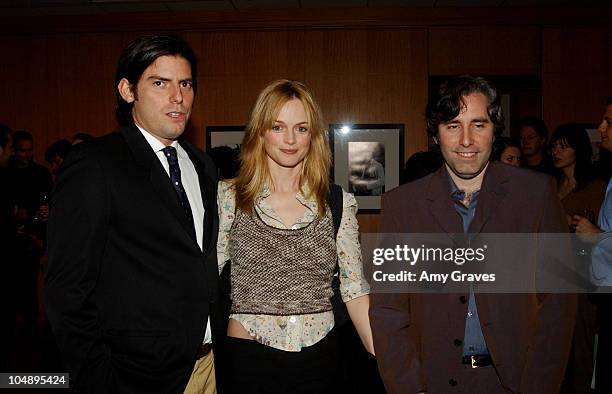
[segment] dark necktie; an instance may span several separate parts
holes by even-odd
[[[170,178],[173,186],[178,196],[191,230],[195,240],[195,230],[193,217],[189,201],[182,183],[181,180],[181,173],[178,161],[177,152],[174,147],[169,146],[162,149],[162,150],[168,161]]]

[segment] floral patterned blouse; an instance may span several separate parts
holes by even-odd
[[[285,351],[300,351],[302,347],[312,346],[325,337],[334,326],[334,318],[332,310],[327,312],[288,316],[241,314],[232,314],[230,318],[237,320],[257,342]],[[343,207],[342,218],[336,240],[338,256],[341,298],[346,302],[369,293],[370,289],[363,273],[361,250],[358,238],[359,234],[358,223],[356,219],[357,203],[353,195],[343,191]],[[235,211],[235,197],[233,187],[227,181],[220,181],[218,191],[219,229],[217,252],[220,273],[229,258],[228,244]],[[255,203],[255,211],[267,225],[283,229],[287,228],[271,206],[265,200],[271,193],[266,184]],[[298,219],[290,229],[298,229],[306,226],[317,217],[318,209],[317,202],[313,199],[308,200],[303,196],[309,191],[304,187],[304,194],[298,193],[295,198],[306,207],[304,215]]]

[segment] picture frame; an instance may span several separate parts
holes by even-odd
[[[598,130],[599,125],[594,123],[579,123],[576,125],[586,130],[590,140],[592,149],[592,161],[593,163],[599,160],[600,147],[601,141],[601,135]]]
[[[330,124],[328,131],[333,158],[332,179],[345,190],[354,194],[357,200],[359,209],[358,213],[380,213],[381,197],[383,193],[399,186],[401,171],[404,165],[404,124]]]
[[[226,146],[232,148],[239,148],[243,139],[245,126],[208,126],[205,128],[206,138],[206,151],[215,147]]]

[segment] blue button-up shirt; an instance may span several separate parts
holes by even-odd
[[[480,355],[487,355],[489,354],[485,339],[480,324],[476,302],[472,286],[470,284],[470,289],[468,307],[468,311],[466,319],[463,347],[463,356]],[[462,202],[466,194],[457,188],[453,181],[449,178],[451,187],[451,197],[455,202],[454,206],[456,211],[460,214],[463,222],[463,230],[466,235],[470,225],[475,215],[479,195],[479,191],[474,192],[468,207],[464,206]]]
[[[598,286],[612,286],[612,179],[609,180],[606,193],[600,212],[598,223],[603,232],[600,236],[592,251],[591,258],[592,263],[591,276],[592,283]]]

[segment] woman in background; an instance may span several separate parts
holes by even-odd
[[[576,214],[583,216],[593,222],[597,219],[606,188],[606,184],[598,179],[593,179],[592,162],[592,146],[586,130],[577,124],[565,124],[558,127],[550,138],[550,148],[557,181],[559,197],[568,216],[568,225],[571,224],[571,216]]]
[[[257,393],[325,393],[338,389],[338,342],[330,299],[333,293],[331,285],[337,259],[339,268],[340,292],[351,319],[366,349],[373,354],[372,338],[368,315],[369,303],[369,286],[363,274],[356,216],[357,206],[355,197],[343,191],[342,217],[336,238],[328,202],[331,153],[320,110],[306,86],[298,82],[281,80],[271,83],[261,92],[252,111],[241,148],[239,176],[228,182],[220,182],[218,194],[219,218],[218,260],[220,272],[226,264],[231,264],[231,306],[227,332],[226,352],[229,392]]]
[[[555,130],[550,139],[550,149],[556,174],[559,196],[567,216],[570,231],[575,232],[575,228],[572,224],[572,215],[578,215],[583,216],[593,223],[597,219],[607,185],[599,179],[593,179],[591,142],[585,129],[575,124],[565,124],[560,126]],[[586,393],[590,392],[593,371],[594,339],[596,331],[596,307],[586,294],[578,294],[578,308],[571,352],[565,379],[562,388],[562,393]],[[578,259],[579,268],[584,276],[588,278],[587,268],[589,263],[588,259]],[[583,247],[578,245],[577,250]]]
[[[494,149],[491,160],[494,161],[500,161],[505,164],[511,165],[517,167],[521,167],[521,156],[520,143],[516,140],[512,138],[508,137],[502,137],[497,139],[494,145]]]

